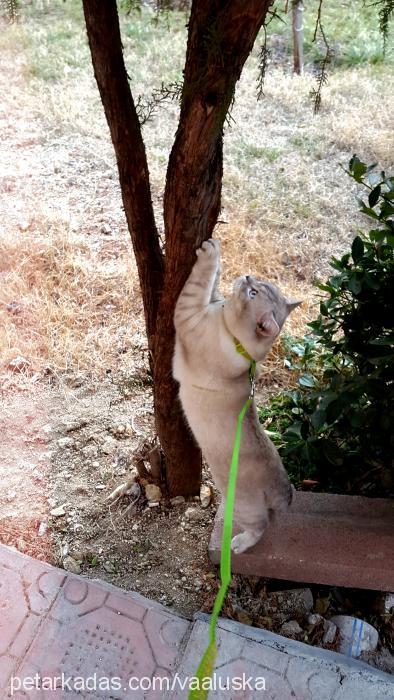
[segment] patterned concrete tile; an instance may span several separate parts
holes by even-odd
[[[190,627],[190,622],[174,614],[162,606],[137,595],[125,593],[102,582],[94,582],[70,575],[29,558],[0,546],[0,646],[0,679],[6,691],[6,697],[10,697],[10,676],[14,673],[14,687],[21,686],[19,698],[60,700],[64,698],[119,700],[147,698],[151,700],[162,697],[160,686],[152,687],[152,678],[170,679],[175,667],[183,639]],[[48,688],[57,685],[53,691]]]
[[[392,700],[394,696],[394,678],[356,661],[339,654],[307,646],[265,631],[251,628],[229,620],[220,620],[217,637],[220,650],[212,682],[214,690],[208,697],[223,700],[260,699],[275,700]],[[194,676],[208,639],[208,615],[198,615],[177,672],[180,679],[190,679]],[[176,687],[168,696],[173,700],[187,700],[187,690]],[[242,688],[233,686],[236,678],[244,681]]]

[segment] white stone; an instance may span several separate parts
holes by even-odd
[[[394,593],[387,593],[384,598],[384,613],[389,614],[394,606]]]
[[[308,624],[311,625],[315,626],[320,623],[323,619],[322,615],[315,613],[310,613],[309,615],[308,613],[307,620]]]
[[[173,506],[181,505],[181,504],[185,503],[185,498],[182,496],[176,496],[170,499],[170,504]]]
[[[324,632],[323,637],[322,639],[323,643],[332,644],[335,640],[335,639],[337,632],[337,626],[330,620],[325,620],[324,623]]]
[[[201,506],[204,508],[208,507],[210,504],[212,496],[212,491],[210,486],[203,484],[200,489],[200,496]]]
[[[102,452],[109,455],[109,454],[113,453],[117,445],[116,441],[113,438],[109,437],[105,439],[105,440],[101,447]]]
[[[54,508],[50,511],[50,515],[54,517],[61,517],[65,515],[66,514],[65,509],[65,504],[62,505]]]
[[[364,651],[376,650],[379,639],[378,631],[368,623],[363,620],[349,616],[343,615],[338,615],[331,618],[331,622],[338,627],[340,635],[340,644],[339,651],[344,654],[357,658]]]
[[[186,520],[193,522],[199,522],[202,518],[202,513],[196,508],[190,507],[188,508],[187,508],[184,514]]]
[[[162,496],[161,490],[160,487],[155,484],[152,484],[148,483],[145,487],[145,491],[146,497],[149,502],[157,502],[161,500]]]
[[[74,446],[75,442],[73,438],[69,437],[65,437],[57,439],[57,443],[60,448],[70,448]]]
[[[303,633],[303,631],[298,622],[294,620],[293,620],[286,622],[282,625],[281,629],[281,633],[286,636],[293,637],[293,636],[297,636]]]
[[[68,555],[64,558],[63,563],[63,568],[68,571],[75,574],[79,574],[81,570],[79,563],[72,557]]]

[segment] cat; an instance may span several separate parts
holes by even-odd
[[[197,259],[176,303],[174,321],[176,334],[172,376],[180,383],[179,397],[189,425],[209,465],[217,488],[225,496],[238,414],[250,394],[249,366],[251,357],[257,362],[264,359],[281,329],[288,314],[302,302],[288,301],[275,285],[248,275],[236,278],[230,299],[225,300],[219,293],[220,269],[220,247],[218,241],[210,238],[196,251]],[[292,488],[276,448],[265,433],[259,422],[254,400],[244,418],[236,491],[234,518],[242,531],[232,538],[232,551],[241,554],[259,541],[273,512],[286,510],[291,502]],[[249,358],[237,351],[236,342],[247,352]]]

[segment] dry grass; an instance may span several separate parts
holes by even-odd
[[[19,26],[4,28],[1,35],[0,82],[4,99],[0,112],[3,140],[0,151],[3,202],[0,206],[3,227],[0,237],[0,322],[2,327],[0,346],[3,368],[17,353],[27,357],[35,370],[69,371],[85,369],[100,375],[109,367],[132,362],[133,348],[141,345],[143,322],[136,272],[121,205],[113,153],[91,70],[79,3],[55,1],[46,15],[30,10]],[[233,116],[236,122],[226,132],[222,223],[216,228],[223,245],[224,284],[242,272],[253,271],[274,281],[290,296],[306,300],[288,321],[289,332],[303,335],[306,322],[316,314],[316,298],[311,281],[327,273],[329,257],[344,250],[362,222],[354,201],[355,187],[340,167],[355,152],[368,161],[376,160],[388,170],[393,165],[394,139],[392,116],[393,73],[391,63],[335,68],[330,77],[321,114],[314,118],[308,95],[314,80],[310,66],[304,78],[293,77],[288,65],[270,65],[263,101],[256,102],[255,87],[258,45],[238,86]],[[123,19],[125,54],[134,94],[148,94],[163,82],[180,81],[186,36],[183,16],[173,15],[168,30],[163,20],[155,26],[146,15]],[[161,228],[161,198],[167,160],[177,123],[177,104],[161,105],[154,120],[144,127],[151,174],[154,205]],[[273,372],[283,364],[279,348],[273,353]],[[16,314],[6,307],[14,301],[21,311]],[[103,233],[103,226],[111,227],[109,237]]]
[[[128,362],[124,355],[134,344],[141,330],[141,306],[137,289],[135,269],[124,248],[119,258],[119,244],[110,241],[96,252],[79,233],[74,233],[59,224],[41,233],[21,232],[12,238],[0,238],[0,325],[3,330],[0,340],[0,351],[5,363],[18,355],[28,358],[33,370],[69,371],[90,368],[101,374],[107,369],[116,365],[121,356],[123,365]],[[112,256],[115,248],[117,256]]]

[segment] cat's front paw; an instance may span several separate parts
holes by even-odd
[[[260,531],[258,532],[246,531],[237,535],[232,538],[231,547],[232,551],[236,554],[240,554],[246,551],[250,548],[257,543],[263,533]]]
[[[219,266],[220,260],[220,242],[212,238],[210,238],[203,242],[201,247],[195,251],[198,258],[198,263],[208,263],[210,266],[215,268]]]

